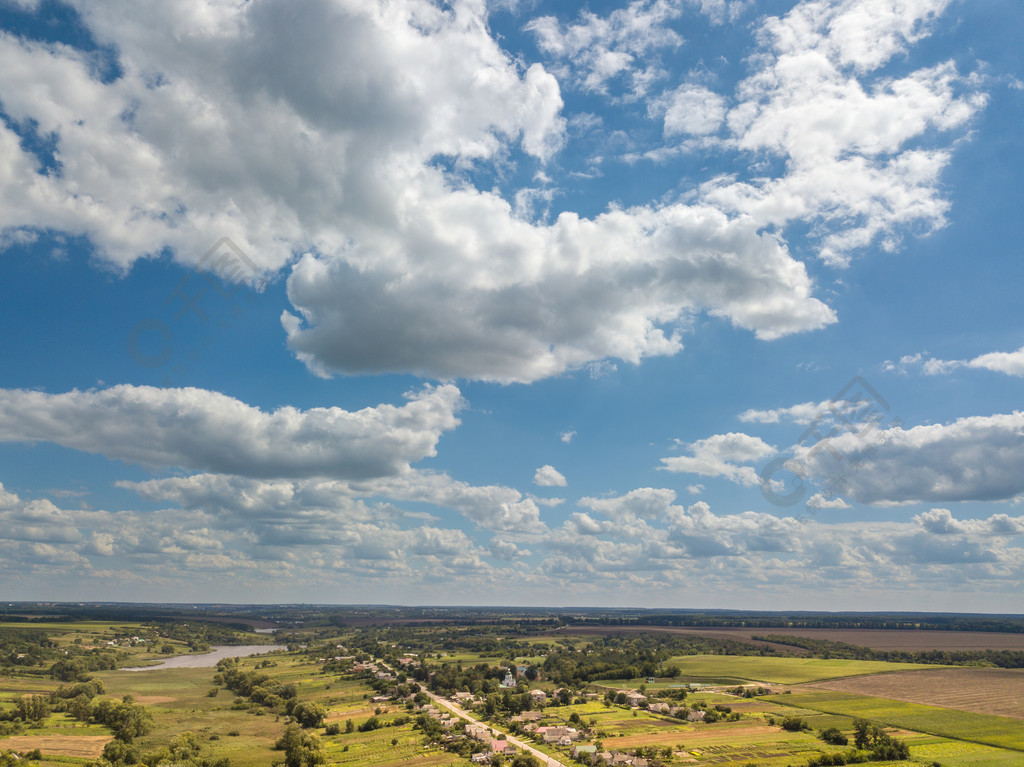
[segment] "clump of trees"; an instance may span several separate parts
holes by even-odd
[[[121,701],[102,700],[91,706],[91,720],[104,725],[111,729],[116,739],[125,743],[132,743],[135,738],[147,734],[152,726],[152,716],[143,706],[136,704],[130,695],[125,695]]]
[[[843,752],[827,753],[809,760],[808,767],[830,767],[878,761],[899,761],[909,759],[910,751],[906,743],[890,736],[880,727],[862,719],[854,721],[854,748]],[[837,745],[847,745],[848,739],[836,728],[829,728],[821,731],[819,735],[824,741]]]
[[[303,728],[314,728],[322,726],[327,710],[319,704],[298,699],[298,691],[296,685],[292,683],[283,684],[275,681],[270,675],[256,670],[248,671],[239,666],[237,658],[225,658],[218,662],[217,667],[218,673],[213,677],[214,684],[222,685],[233,692],[241,698],[247,697],[253,704],[278,713],[290,715]],[[246,706],[242,702],[241,709]]]
[[[780,723],[781,728],[787,731],[798,732],[811,729],[810,725],[803,719],[796,716],[789,716],[784,718]]]
[[[228,758],[215,759],[205,754],[203,744],[195,733],[187,731],[175,737],[167,747],[143,754],[135,745],[118,740],[111,741],[104,748],[102,760],[92,767],[129,767],[140,764],[144,767],[158,767],[162,765],[169,767],[231,767]]]
[[[290,724],[275,744],[276,749],[285,751],[285,767],[313,767],[322,764],[326,761],[326,754],[319,736],[314,733],[304,731],[298,724]]]
[[[832,745],[843,746],[848,745],[848,738],[838,728],[830,727],[831,728],[822,729],[819,733],[819,737],[825,742]]]

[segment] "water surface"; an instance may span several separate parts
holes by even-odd
[[[147,671],[176,668],[201,668],[214,667],[222,658],[237,657],[246,657],[252,655],[264,654],[278,650],[286,649],[285,645],[242,645],[238,646],[213,646],[210,652],[201,654],[176,656],[165,660],[155,665],[141,667],[123,668],[122,671]]]

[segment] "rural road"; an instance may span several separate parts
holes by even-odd
[[[538,758],[542,764],[551,767],[567,767],[564,763],[538,750],[520,739],[508,734],[501,732],[488,724],[482,722],[456,704],[440,697],[428,691],[424,688],[424,692],[428,695],[435,704],[448,710],[456,715],[473,723],[486,727],[497,736],[503,736],[516,747],[529,753]]]

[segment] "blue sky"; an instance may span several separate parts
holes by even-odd
[[[612,3],[364,1],[55,3],[0,1],[0,361],[0,586],[8,599],[556,605],[1024,612],[1024,453],[1021,216],[1024,12],[1018,2],[665,0]]]

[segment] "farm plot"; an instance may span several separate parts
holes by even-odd
[[[839,642],[881,650],[1024,650],[1024,633],[921,630],[848,629],[802,629],[781,627],[756,629],[729,627],[704,628],[696,627],[618,626],[614,627],[573,627],[573,633],[578,635],[589,634],[665,633],[689,635],[746,642],[756,646],[767,646],[802,655],[805,650],[787,645],[751,639],[753,636],[784,635]]]
[[[940,706],[965,711],[1024,719],[1024,670],[977,668],[950,668],[907,672],[809,683],[809,687],[874,696],[909,702]]]
[[[59,756],[95,759],[101,756],[105,745],[113,738],[109,735],[84,735],[76,736],[68,735],[44,736],[33,735],[29,736],[13,736],[0,740],[0,745],[5,749],[23,753],[37,749],[45,756]]]
[[[838,715],[865,719],[887,725],[949,738],[975,742],[1024,752],[1024,723],[1016,719],[968,712],[883,698],[828,691],[816,691],[769,697],[774,702]],[[1024,755],[1018,754],[1018,763],[1024,761]]]
[[[752,656],[695,655],[674,657],[665,662],[681,670],[680,682],[694,678],[721,678],[785,684],[795,684],[834,678],[908,670],[936,668],[932,665],[837,659],[822,659],[787,657]]]

